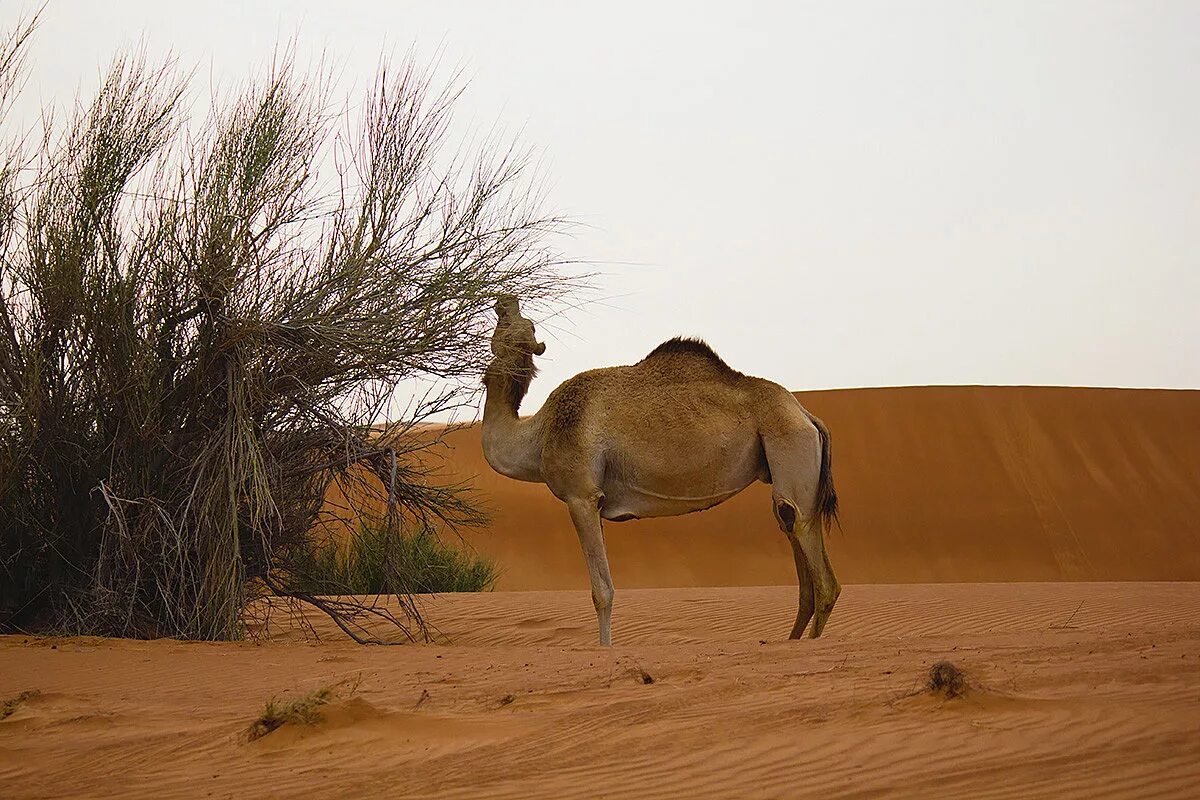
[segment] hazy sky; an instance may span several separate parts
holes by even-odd
[[[116,50],[144,41],[152,57],[173,51],[184,66],[197,65],[197,86],[232,86],[269,62],[275,43],[295,38],[302,63],[324,49],[338,66],[348,89],[368,82],[382,54],[408,51],[465,69],[472,84],[460,107],[463,122],[488,129],[495,121],[541,153],[551,206],[587,224],[566,245],[568,256],[596,261],[599,301],[540,327],[549,347],[525,410],[533,410],[559,381],[582,369],[637,360],[661,340],[676,334],[702,335],[736,368],[774,379],[794,389],[944,383],[1200,386],[1200,3],[989,3],[517,3],[56,1],[47,8],[33,51],[33,74],[15,117],[32,123],[41,104],[63,105],[91,89]],[[0,0],[6,26],[34,5]]]

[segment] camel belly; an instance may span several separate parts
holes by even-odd
[[[756,435],[750,439],[742,438],[739,446],[697,447],[658,450],[663,456],[639,459],[618,453],[610,453],[602,487],[604,498],[601,514],[605,520],[622,521],[627,519],[681,515],[710,508],[734,496],[756,480],[767,479],[766,462]]]
[[[673,496],[656,493],[633,486],[622,485],[606,491],[601,514],[603,519],[617,522],[650,517],[675,516],[705,510],[721,503],[744,489],[745,485],[732,490],[712,495],[698,496]]]

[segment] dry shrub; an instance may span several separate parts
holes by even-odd
[[[2,702],[0,702],[0,720],[4,720],[15,712],[19,706],[25,702],[38,696],[42,693],[38,690],[28,690],[22,692],[16,696]]]
[[[966,676],[956,665],[948,661],[941,661],[936,663],[930,668],[927,685],[927,689],[932,693],[943,695],[947,700],[962,696],[967,692],[969,686]]]
[[[277,697],[273,697],[267,701],[261,714],[246,730],[245,737],[247,741],[254,741],[287,724],[300,725],[314,725],[324,720],[320,708],[338,698],[348,698],[357,691],[358,683],[356,679],[353,683],[340,683],[318,688],[294,700],[281,700]]]
[[[238,639],[253,586],[315,602],[362,642],[364,617],[383,618],[411,637],[425,632],[411,598],[401,597],[403,613],[326,603],[290,585],[291,565],[322,521],[324,492],[331,481],[358,485],[345,493],[386,513],[387,530],[452,529],[484,520],[461,486],[439,484],[432,452],[441,444],[419,422],[471,400],[487,360],[487,313],[498,293],[545,300],[564,291],[556,254],[546,245],[560,221],[541,212],[521,155],[505,147],[468,155],[445,148],[455,89],[438,90],[411,64],[380,73],[356,116],[332,114],[323,83],[299,74],[286,56],[208,118],[185,128],[187,83],[171,66],[153,67],[140,57],[118,57],[93,100],[33,139],[6,133],[0,160],[0,628],[143,637]],[[0,111],[18,84],[32,22],[0,41]],[[383,424],[401,384],[432,375],[448,386],[411,404],[401,422]],[[318,177],[324,164],[337,165],[333,181]]]

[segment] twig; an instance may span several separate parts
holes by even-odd
[[[1049,629],[1064,629],[1070,627],[1070,623],[1074,618],[1082,607],[1085,601],[1081,600],[1079,604],[1065,622],[1060,625],[1053,625],[1049,626]]]
[[[322,598],[307,592],[286,589],[268,576],[264,576],[264,583],[278,596],[287,597],[310,604],[330,617],[340,629],[357,643],[367,645],[399,645],[404,643],[399,641],[387,641],[368,636],[361,636],[347,625],[344,618],[347,610],[347,604]],[[375,609],[355,604],[353,610],[372,613],[386,619],[388,615]],[[407,629],[401,627],[410,640],[413,638]]]

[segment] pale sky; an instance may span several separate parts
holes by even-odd
[[[595,301],[539,327],[549,346],[524,411],[533,411],[558,382],[583,369],[635,361],[666,337],[701,335],[734,367],[799,389],[920,384],[1050,384],[1200,388],[1200,2],[698,3],[204,2],[55,0],[46,10],[32,53],[33,74],[13,117],[32,125],[41,105],[67,106],[79,90],[87,95],[117,50],[143,43],[153,59],[174,51],[183,67],[197,67],[195,88],[232,87],[268,64],[276,43],[295,39],[302,64],[325,50],[351,90],[369,82],[382,55],[408,51],[465,70],[471,84],[459,107],[462,124],[509,131],[540,155],[551,207],[585,224],[565,244],[566,256],[595,262]],[[35,5],[0,0],[0,16],[7,27]]]

